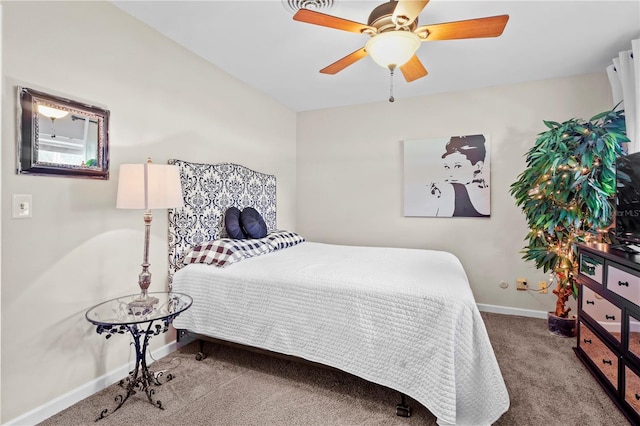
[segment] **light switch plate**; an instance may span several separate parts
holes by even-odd
[[[22,219],[28,219],[32,218],[32,212],[33,208],[32,203],[32,194],[13,194],[13,202],[12,204],[13,218]]]

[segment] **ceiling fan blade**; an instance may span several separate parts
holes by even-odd
[[[411,82],[415,80],[423,77],[427,75],[428,73],[424,66],[415,54],[410,60],[400,67],[400,69],[404,77],[407,82]]]
[[[392,18],[392,22],[401,25],[409,25],[415,21],[415,20],[425,7],[430,0],[399,0],[394,10]]]
[[[445,23],[421,26],[414,31],[417,35],[427,29],[428,35],[424,41],[448,40],[474,38],[496,37],[501,35],[509,19],[509,15],[501,15],[491,17],[481,18]]]
[[[302,8],[304,9],[299,9],[293,17],[294,20],[317,25],[351,32],[360,33],[365,29],[370,28],[368,25],[325,14],[311,10]]]
[[[363,48],[357,50],[326,67],[321,70],[320,69],[320,73],[327,74],[335,74],[350,65],[365,57],[368,53],[366,52],[365,47],[361,47]]]

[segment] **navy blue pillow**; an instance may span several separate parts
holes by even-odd
[[[267,226],[264,220],[261,215],[258,211],[251,207],[245,207],[240,214],[240,222],[243,229],[248,238],[264,238],[267,234]]]
[[[239,209],[235,207],[230,207],[226,210],[224,219],[226,231],[230,238],[235,239],[245,239],[246,237],[243,230],[241,225],[240,220],[241,213]]]

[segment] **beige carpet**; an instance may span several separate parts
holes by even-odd
[[[151,365],[154,371],[166,370],[175,375],[174,379],[156,388],[156,395],[166,408],[162,411],[148,403],[145,394],[134,394],[120,409],[97,423],[93,423],[103,408],[112,408],[121,388],[113,385],[41,423],[47,425],[295,425],[435,425],[435,418],[426,409],[409,398],[413,410],[410,419],[395,416],[395,406],[399,401],[399,393],[344,373],[291,362],[224,346],[206,344],[208,357],[200,362],[194,359],[199,346],[193,343]],[[511,407],[495,425],[543,425],[547,426],[598,425],[628,425],[627,420],[610,400],[574,354],[575,340],[553,336],[546,330],[546,320],[482,313],[511,398]]]

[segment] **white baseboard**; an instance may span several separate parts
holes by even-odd
[[[481,304],[477,304],[478,309],[485,312],[496,313],[508,315],[514,315],[521,316],[544,319],[547,319],[547,311],[539,311],[526,309],[507,307],[495,305]]]
[[[128,375],[131,366],[127,364],[89,382],[26,413],[3,424],[19,426],[35,425],[82,400],[100,391],[122,379]],[[170,354],[178,349],[178,343],[175,341],[166,345],[151,352],[151,355],[146,362],[151,363],[155,359],[159,359]]]

